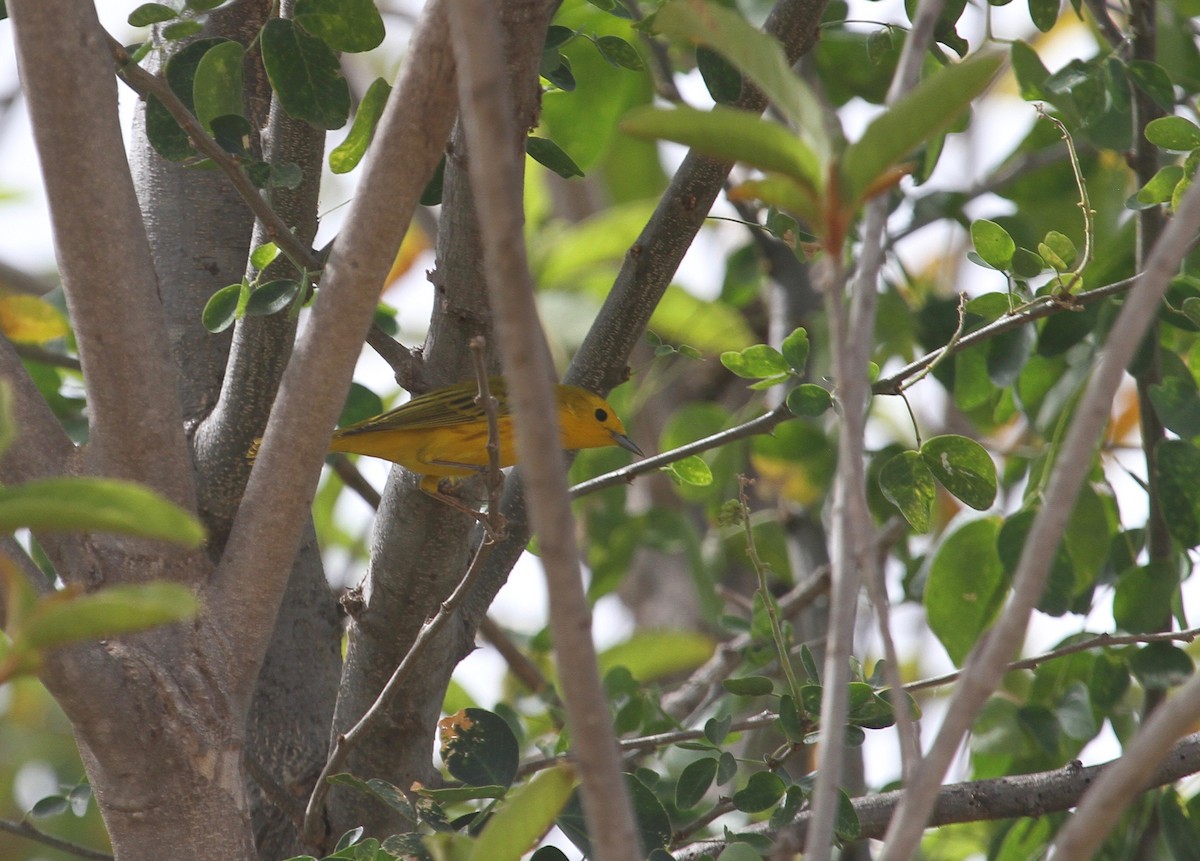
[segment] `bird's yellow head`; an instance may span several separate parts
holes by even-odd
[[[644,453],[627,436],[623,424],[612,408],[604,399],[589,391],[573,386],[560,385],[556,389],[563,447],[567,449],[581,449],[618,445],[640,456]]]

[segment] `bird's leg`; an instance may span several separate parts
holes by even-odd
[[[506,523],[500,512],[486,512],[478,510],[464,502],[454,494],[446,492],[457,483],[447,479],[447,486],[444,490],[441,478],[433,475],[423,475],[419,483],[419,489],[428,495],[454,509],[473,518],[483,526],[490,541],[497,542],[506,536]]]

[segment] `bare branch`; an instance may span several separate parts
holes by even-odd
[[[624,365],[682,259],[703,224],[732,165],[692,152],[684,159],[647,224],[627,254],[623,266],[596,319],[564,378],[566,382],[604,393],[624,380]],[[780,0],[764,23],[764,31],[780,40],[790,62],[794,62],[816,43],[819,22],[827,0]],[[746,85],[735,107],[761,113],[768,102],[756,88]]]
[[[318,844],[322,836],[324,803],[330,788],[328,778],[339,771],[354,747],[386,717],[389,706],[415,667],[418,659],[429,645],[434,642],[442,628],[451,620],[464,599],[470,592],[483,569],[483,564],[490,552],[491,545],[483,541],[477,549],[470,566],[453,592],[443,601],[435,615],[425,621],[411,646],[371,705],[350,730],[335,737],[332,751],[314,786],[305,808],[303,829],[304,839],[314,846]]]
[[[86,456],[90,468],[98,473],[143,482],[187,509],[195,506],[191,460],[185,439],[174,363],[170,360],[163,309],[150,250],[124,150],[108,44],[93,7],[63,0],[19,0],[10,4],[17,54],[51,211],[58,262],[82,360],[92,429]],[[73,45],[71,63],[47,63],[67,43]]]
[[[1000,318],[988,325],[968,333],[947,346],[939,348],[912,362],[891,376],[878,380],[871,389],[876,394],[899,394],[919,372],[939,361],[945,356],[952,355],[1048,316],[1067,311],[1077,311],[1081,307],[1096,301],[1125,293],[1136,285],[1140,276],[1135,276],[1099,288],[1059,299],[1044,296],[1023,310]]]
[[[497,10],[491,0],[459,0],[450,6],[453,46],[458,67],[461,113],[468,144],[470,175],[475,194],[502,363],[506,373],[508,397],[514,413],[516,442],[530,501],[532,526],[539,542],[549,595],[549,615],[560,679],[596,859],[603,861],[640,858],[639,840],[602,687],[591,632],[591,615],[582,581],[563,456],[559,454],[560,438],[552,385],[553,369],[538,318],[522,232],[523,130],[516,126],[509,83],[493,71],[503,67],[501,30]]]
[[[0,260],[0,282],[8,289],[27,294],[40,296],[50,292],[56,286],[52,279],[40,277]]]
[[[330,255],[311,317],[287,369],[221,563],[209,587],[208,607],[227,618],[228,629],[243,632],[247,638],[237,656],[243,670],[240,681],[248,695],[269,640],[274,618],[315,489],[323,457],[376,304],[378,285],[384,280],[421,193],[442,152],[455,111],[454,74],[446,34],[443,1],[426,5],[397,83],[380,122],[366,162],[360,190],[351,205],[346,224]]]
[[[1170,752],[1174,761],[1180,756],[1172,751],[1177,739],[1193,726],[1200,711],[1200,676],[1195,676],[1154,710],[1125,749],[1123,756],[1107,770],[1084,795],[1074,815],[1057,834],[1050,856],[1057,861],[1082,861],[1096,857],[1097,851],[1119,818],[1122,811],[1149,785],[1155,785],[1152,776]]]
[[[272,208],[247,175],[239,162],[219,145],[204,126],[188,109],[170,87],[165,79],[152,74],[133,62],[125,48],[109,35],[108,43],[119,74],[123,81],[142,97],[154,96],[167,110],[184,131],[197,151],[212,161],[227,176],[237,192],[266,230],[267,235],[293,260],[315,272],[321,269],[321,262],[311,248],[296,237],[287,223]]]
[[[12,834],[19,836],[68,854],[91,861],[113,861],[112,855],[70,842],[46,833],[38,829],[27,821],[16,822],[9,820],[0,819],[0,830]]]
[[[1087,797],[1088,788],[1104,780],[1108,771],[1120,769],[1133,756],[1128,752],[1121,758],[1102,765],[1082,767],[1077,761],[1052,771],[953,784],[940,788],[928,823],[930,827],[956,823],[1040,816],[1069,809]],[[1151,787],[1165,785],[1200,771],[1200,733],[1189,736],[1174,746],[1164,764],[1150,770],[1152,774],[1135,790],[1130,790],[1125,800],[1132,800],[1135,793]],[[904,789],[852,799],[863,839],[876,839],[885,833],[889,822],[906,797]],[[811,813],[803,812],[788,828],[773,835],[767,822],[750,826],[746,831],[776,837],[779,844],[798,845],[804,840],[811,823]],[[677,861],[696,861],[706,853],[714,856],[726,845],[721,841],[709,840],[693,844],[672,854]],[[1115,824],[1119,818],[1111,807],[1109,824]]]
[[[0,337],[0,378],[8,383],[17,435],[0,462],[5,483],[17,483],[31,479],[61,475],[71,470],[76,456],[76,448],[27,373],[17,352],[7,338]]]

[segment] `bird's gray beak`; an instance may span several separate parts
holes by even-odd
[[[640,457],[645,456],[639,447],[627,436],[618,432],[612,431],[612,436],[616,444]]]

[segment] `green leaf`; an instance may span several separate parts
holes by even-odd
[[[979,443],[959,435],[944,435],[929,439],[921,446],[921,456],[935,479],[956,497],[969,506],[978,510],[985,510],[993,504],[997,490],[997,480],[995,466],[987,452]]]
[[[709,718],[705,723],[703,730],[706,739],[715,746],[721,745],[728,736],[732,721],[731,715],[725,715],[719,718]],[[726,781],[718,781],[718,783],[723,783]]]
[[[194,517],[144,486],[115,479],[73,477],[36,480],[0,489],[0,533],[10,533],[19,528],[50,531],[92,531],[122,534],[168,541],[192,548],[197,547],[205,540],[205,530]]]
[[[15,422],[12,387],[12,383],[7,378],[0,378],[0,458],[8,450],[17,435],[17,430]]]
[[[762,853],[758,851],[746,842],[730,842],[722,850],[716,861],[760,861],[763,857]]]
[[[1130,687],[1130,674],[1125,662],[1110,656],[1106,653],[1100,653],[1094,663],[1088,685],[1091,700],[1096,707],[1102,711],[1111,709],[1123,697]]]
[[[278,256],[280,251],[277,245],[273,242],[268,242],[258,246],[251,252],[250,259],[251,265],[260,272],[266,269]]]
[[[209,332],[215,334],[219,333],[230,327],[236,321],[243,290],[243,283],[237,283],[226,286],[217,291],[211,296],[202,312],[202,323]]]
[[[822,387],[816,384],[806,383],[796,387],[788,393],[786,401],[789,410],[796,416],[814,418],[823,414],[832,407],[833,403],[831,394]]]
[[[843,181],[839,190],[843,203],[855,206],[863,200],[869,188],[902,162],[921,144],[947,129],[978,94],[989,85],[1003,63],[1003,54],[983,51],[958,64],[947,67],[922,80],[915,88],[870,124],[860,139],[848,147],[839,161]]]
[[[622,130],[635,136],[670,140],[688,146],[713,157],[727,161],[738,161],[761,170],[783,174],[815,192],[825,185],[819,159],[813,150],[782,126],[747,112],[718,106],[711,111],[701,111],[691,108],[661,109],[646,105],[632,109],[619,124]]]
[[[1175,861],[1200,861],[1200,831],[1194,821],[1189,817],[1180,795],[1172,788],[1168,787],[1159,798],[1158,803],[1159,818],[1166,843],[1170,850],[1170,857]]]
[[[1037,332],[1033,326],[1023,326],[997,336],[988,342],[986,356],[986,366],[988,377],[992,384],[999,388],[1008,388],[1017,381],[1037,342]]]
[[[786,786],[778,775],[765,771],[753,773],[744,787],[734,793],[730,800],[736,809],[749,813],[761,812],[769,809],[782,798],[786,790]]]
[[[577,83],[572,72],[570,61],[566,57],[555,51],[550,53],[556,62],[552,63],[547,62],[546,55],[543,55],[543,61],[539,73],[559,89],[565,92],[570,92],[576,89]]]
[[[570,797],[575,784],[574,769],[567,764],[540,773],[527,783],[514,790],[496,812],[491,815],[472,848],[469,857],[470,861],[517,861],[537,844],[550,828]]]
[[[917,451],[905,451],[890,459],[883,467],[879,474],[879,483],[884,496],[897,507],[914,529],[924,533],[930,528],[934,502],[936,498],[936,487],[933,475]]]
[[[167,41],[178,41],[186,39],[199,33],[203,30],[203,26],[200,21],[192,20],[181,20],[174,23],[166,25],[161,31],[163,38]]]
[[[636,48],[624,39],[614,35],[604,35],[597,38],[596,45],[602,56],[613,66],[635,71],[640,71],[644,69],[645,65]]]
[[[354,381],[350,387],[344,407],[338,421],[338,425],[343,427],[380,414],[384,411],[384,406],[380,397],[368,388]]]
[[[1185,367],[1178,373],[1166,374],[1160,383],[1149,387],[1149,398],[1164,426],[1181,437],[1189,438],[1200,436],[1200,392],[1190,371]],[[1193,308],[1200,306],[1200,300],[1192,296]]]
[[[368,51],[382,43],[385,33],[383,21],[374,0],[297,0],[294,13],[295,22],[312,34],[323,40],[333,51],[353,53]]]
[[[1169,624],[1173,599],[1178,594],[1179,578],[1172,565],[1165,562],[1150,562],[1123,572],[1118,578],[1113,601],[1113,615],[1118,627],[1132,633],[1147,633],[1162,630],[1164,624]]]
[[[348,84],[341,74],[338,58],[326,42],[295,25],[291,20],[272,18],[263,27],[260,37],[264,65],[271,84],[283,108],[290,116],[307,121],[319,128],[334,129],[344,125],[349,115],[350,101]]]
[[[156,582],[110,586],[88,594],[57,593],[53,599],[40,601],[32,613],[21,622],[20,635],[23,644],[38,649],[47,649],[85,640],[104,639],[192,618],[199,610],[198,598],[182,583]]]
[[[1147,141],[1157,146],[1170,151],[1187,152],[1200,147],[1200,127],[1191,121],[1179,116],[1169,116],[1155,119],[1147,124],[1144,131]]]
[[[619,667],[625,669],[636,683],[646,684],[695,669],[711,657],[714,649],[714,642],[707,636],[698,632],[663,628],[640,630],[628,639],[604,650],[598,657],[601,673],[606,676],[612,670]]]
[[[1058,20],[1060,0],[1029,0],[1029,8],[1030,16],[1035,26],[1043,33],[1048,32]]]
[[[228,152],[246,159],[250,159],[249,144],[253,130],[248,120],[244,116],[230,114],[213,117],[209,123],[212,137],[221,148]],[[252,180],[254,180],[252,166],[249,166]]]
[[[1024,41],[1018,40],[1011,45],[1011,60],[1021,97],[1027,101],[1034,101],[1046,98],[1043,86],[1050,74],[1035,50]]]
[[[1156,447],[1155,465],[1163,515],[1171,535],[1188,549],[1200,545],[1200,450],[1190,443],[1179,440],[1166,440]]]
[[[1180,165],[1168,165],[1159,169],[1151,179],[1135,193],[1129,204],[1130,208],[1144,209],[1171,202],[1176,188],[1185,177],[1184,168]]]
[[[42,819],[63,814],[70,809],[69,799],[61,795],[51,795],[39,799],[31,808],[28,815],[35,819]]]
[[[655,32],[687,40],[695,45],[706,45],[721,55],[758,86],[776,108],[798,129],[820,163],[828,162],[833,150],[824,124],[825,114],[818,99],[792,70],[778,41],[755,28],[736,10],[697,0],[673,0],[662,7],[655,15],[652,26]]]
[[[809,339],[806,330],[802,327],[796,329],[783,339],[780,349],[783,356],[792,370],[799,374],[803,374],[806,368],[809,351]]]
[[[139,6],[129,14],[127,21],[130,26],[137,27],[143,27],[167,21],[176,18],[178,13],[170,7],[159,3],[146,3]]]
[[[1046,268],[1045,261],[1037,254],[1022,247],[1018,247],[1014,253],[1012,266],[1014,274],[1021,278],[1033,278],[1041,274]]]
[[[1044,591],[1037,603],[1037,609],[1052,616],[1061,616],[1071,608],[1078,586],[1072,559],[1065,546],[1060,543],[1056,548]],[[1006,518],[997,540],[998,553],[1010,578],[1017,570],[1027,537],[1037,514],[1037,509],[1027,508]]]
[[[554,24],[548,27],[546,38],[543,46],[543,50],[551,50],[559,48],[571,41],[575,37],[576,33],[572,28],[560,25]]]
[[[726,679],[722,684],[725,690],[737,696],[763,696],[771,694],[774,689],[774,683],[769,677],[755,675]]]
[[[835,823],[835,833],[839,840],[846,842],[852,842],[861,838],[861,827],[857,813],[850,798],[843,790],[838,789],[838,805]]]
[[[924,595],[929,625],[956,665],[960,667],[974,644],[995,619],[1007,593],[1009,582],[998,554],[996,542],[1001,521],[999,517],[987,517],[965,523],[947,535],[938,547],[929,565]]]
[[[242,99],[244,51],[241,45],[233,41],[225,41],[210,48],[202,57],[196,67],[193,85],[193,100],[196,116],[205,127],[212,131],[212,120],[229,115],[244,116],[244,108]]]
[[[798,228],[797,218],[816,229],[823,223],[820,200],[812,187],[780,174],[770,173],[763,177],[745,180],[730,189],[728,196],[731,201],[758,201],[780,211],[770,214],[764,227],[772,234],[791,247],[795,247],[797,241],[806,234]]]
[[[1010,268],[1016,248],[1015,242],[1006,230],[994,222],[982,219],[972,222],[970,229],[971,237],[975,250],[988,265],[999,271],[1006,271]]]
[[[1193,662],[1186,652],[1175,646],[1165,642],[1151,642],[1135,653],[1129,662],[1131,672],[1146,689],[1167,689],[1184,683],[1194,671]]]
[[[1131,81],[1140,89],[1148,95],[1163,109],[1169,112],[1173,110],[1176,99],[1174,88],[1170,75],[1162,66],[1147,60],[1132,60],[1126,66],[1126,71]]]
[[[710,95],[717,104],[732,104],[740,98],[743,86],[742,76],[735,67],[716,52],[703,45],[696,48],[696,65]]]
[[[1047,232],[1043,241],[1038,247],[1039,253],[1048,264],[1060,271],[1068,270],[1075,265],[1077,257],[1077,250],[1071,239],[1058,231],[1051,230]]]
[[[1095,582],[1111,558],[1110,546],[1113,535],[1113,525],[1110,521],[1108,508],[1097,492],[1089,485],[1084,485],[1081,489],[1064,534],[1064,543],[1074,567],[1078,586],[1082,589]]]
[[[156,97],[149,96],[146,103],[146,135],[153,148],[166,160],[179,161],[195,154],[188,135],[178,124],[165,107]],[[212,38],[198,40],[179,49],[168,61],[166,67],[166,78],[170,88],[188,110],[194,112],[194,84],[197,67],[206,53],[213,47],[225,43],[223,39]]]
[[[332,172],[336,174],[348,173],[358,165],[368,148],[391,91],[390,85],[383,78],[377,78],[371,83],[359,104],[350,130],[345,139],[330,152],[329,162]]]
[[[795,699],[789,694],[785,694],[780,698],[778,726],[792,743],[803,743],[810,727],[801,714]]]
[[[642,848],[647,852],[669,845],[672,835],[671,821],[655,793],[633,775],[626,774],[625,778],[633,806],[633,810]],[[575,791],[556,823],[564,833],[582,852],[585,857],[594,857],[578,791]]]
[[[710,787],[716,775],[718,761],[716,757],[706,757],[688,764],[681,773],[676,786],[675,799],[676,807],[682,810],[688,810],[700,803]]]
[[[570,157],[567,153],[552,140],[533,136],[529,136],[526,141],[527,154],[541,164],[565,179],[584,176],[583,171]]]
[[[681,483],[694,486],[707,486],[712,484],[713,476],[708,464],[699,456],[693,455],[671,464],[664,468],[666,472]]]
[[[471,786],[496,785],[510,787],[516,774],[519,755],[519,745],[506,721],[494,713],[483,709],[467,708],[439,721],[442,758],[452,776]]]
[[[760,379],[788,373],[789,369],[788,363],[780,352],[771,346],[763,344],[756,344],[739,351],[728,351],[721,354],[721,363],[740,378]]]
[[[408,822],[415,824],[418,819],[418,815],[411,801],[394,785],[384,780],[375,778],[364,781],[348,773],[338,773],[327,778],[331,784],[344,785],[376,798],[403,816]]]
[[[244,313],[248,316],[267,316],[287,309],[292,303],[300,292],[301,286],[297,281],[290,279],[277,279],[269,282],[258,287],[252,292],[247,300]]]

